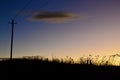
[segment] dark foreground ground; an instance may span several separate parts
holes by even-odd
[[[0,78],[1,78],[0,80],[10,80],[15,79],[15,80],[19,79],[21,80],[25,79],[30,80],[28,79],[37,80],[47,80],[45,79],[54,80],[110,80],[108,79],[115,80],[119,80],[120,76],[120,67],[116,66],[100,66],[80,64],[70,64],[54,62],[43,61],[35,60],[11,60],[13,61],[8,60],[6,61],[0,61],[0,75],[1,73]],[[5,79],[2,79],[3,78]]]

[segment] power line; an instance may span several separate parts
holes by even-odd
[[[29,0],[23,8],[15,15],[13,19],[15,19],[19,14],[23,12],[23,11],[32,1],[33,0]]]
[[[38,8],[40,9],[47,5],[51,0],[47,0],[45,3],[41,4],[42,5]]]
[[[53,0],[46,0],[46,2],[42,3],[40,7],[39,6],[38,10],[42,8],[48,4],[51,3],[49,2]],[[21,18],[24,20],[26,17]],[[34,11],[33,10],[33,12],[34,12]]]
[[[18,18],[18,15],[22,13],[27,6],[33,1],[31,0],[29,0],[23,8],[13,17],[14,20],[17,16]],[[51,0],[47,0],[45,3],[41,4],[42,5],[38,8],[40,9],[47,5],[50,1]]]

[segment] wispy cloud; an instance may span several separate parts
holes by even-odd
[[[64,22],[74,20],[78,18],[79,16],[75,14],[67,12],[51,12],[47,11],[49,12],[39,12],[33,13],[32,17],[27,20],[34,21],[42,21],[53,22],[57,23],[55,22]]]

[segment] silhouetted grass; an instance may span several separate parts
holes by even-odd
[[[75,76],[78,75],[81,77],[78,79],[85,79],[83,78],[89,79],[89,77],[82,77],[85,76],[90,76],[92,77],[94,75],[98,76],[102,76],[107,77],[105,76],[109,75],[108,78],[112,77],[110,76],[115,77],[116,75],[116,79],[120,73],[120,67],[115,65],[113,65],[117,62],[118,65],[120,63],[115,60],[116,57],[120,57],[119,56],[117,53],[116,55],[113,55],[108,57],[104,56],[104,57],[95,56],[93,59],[92,55],[89,55],[89,56],[85,58],[86,57],[81,57],[76,61],[70,57],[66,56],[67,57],[63,59],[62,57],[61,59],[55,58],[53,56],[52,60],[39,56],[25,56],[21,58],[13,58],[12,60],[6,59],[0,61],[0,69],[1,73],[2,71],[6,73],[10,74],[10,73],[15,75],[16,73],[19,74],[26,74],[30,75],[30,74],[35,75],[42,74],[40,75],[46,74],[44,75],[49,75],[51,74],[55,76],[56,74],[63,75],[69,75],[69,77]]]
[[[105,56],[101,57],[99,56],[95,56],[93,59],[92,55],[90,55],[87,57],[80,57],[76,62],[73,58],[66,56],[67,57],[63,59],[62,57],[61,59],[53,57],[51,61],[49,58],[47,58],[40,56],[24,56],[21,58],[14,58],[11,60],[8,58],[1,58],[0,64],[5,63],[9,63],[7,62],[13,63],[17,63],[18,61],[20,65],[21,62],[21,64],[27,62],[28,63],[32,63],[36,62],[41,63],[51,63],[66,64],[73,64],[82,65],[86,65],[91,66],[89,65],[98,66],[120,66],[120,60],[117,60],[116,57],[120,57],[120,55],[118,54],[114,54],[116,55],[107,56],[109,57]]]

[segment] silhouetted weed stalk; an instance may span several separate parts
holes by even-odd
[[[97,55],[97,56],[92,57],[92,55],[90,55],[86,58],[82,57],[80,57],[79,62],[79,64],[87,64],[92,65],[105,66],[103,65],[108,66],[114,66],[112,65],[116,66],[120,66],[120,55],[118,54],[114,54],[116,55],[105,56],[101,57]]]
[[[36,61],[34,60],[38,61],[49,62],[57,63],[70,64],[79,64],[84,65],[99,66],[120,66],[120,55],[119,54],[115,54],[115,55],[106,56],[100,57],[99,55],[95,56],[90,55],[87,57],[80,57],[79,60],[78,58],[76,62],[73,58],[72,58],[68,56],[67,56],[64,58],[58,59],[60,58],[52,57],[51,61],[49,58],[46,58],[42,56],[24,56],[21,58],[15,58],[12,60],[29,60]]]

